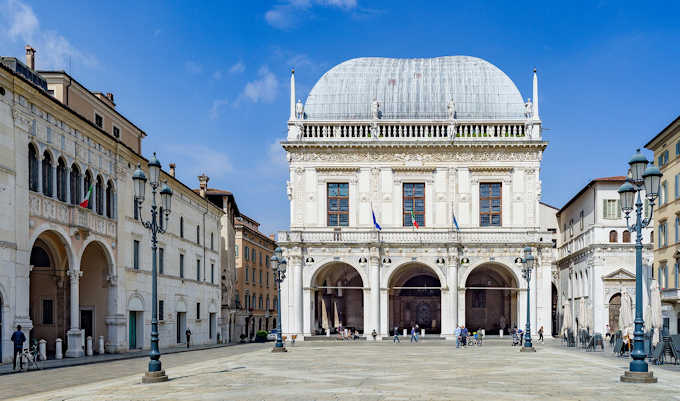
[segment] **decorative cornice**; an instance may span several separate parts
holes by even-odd
[[[502,172],[509,173],[513,171],[513,167],[509,166],[472,166],[468,168],[471,173],[496,172]]]
[[[420,167],[416,166],[410,167],[404,166],[402,167],[394,167],[393,166],[392,171],[396,173],[399,172],[416,172],[431,173],[435,171],[435,167]]]
[[[326,166],[324,167],[317,167],[315,168],[317,172],[340,172],[338,171],[347,172],[355,172],[359,170],[359,167],[351,166]]]

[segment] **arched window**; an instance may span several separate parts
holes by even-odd
[[[262,295],[260,295],[258,301],[258,309],[262,310],[263,308],[263,299]]]
[[[71,165],[70,180],[70,200],[71,204],[75,205],[79,203],[81,199],[78,199],[82,196],[81,181],[81,175],[80,170],[75,163]]]
[[[107,182],[106,193],[106,216],[110,218],[114,218],[114,206],[115,202],[114,201],[115,198],[114,194],[114,190],[112,182],[110,180]]]
[[[29,144],[28,154],[29,162],[29,189],[32,191],[38,191],[39,185],[39,181],[38,177],[39,177],[38,171],[39,166],[36,148],[35,148],[33,144]]]
[[[53,179],[52,158],[49,152],[45,151],[43,155],[42,168],[42,184],[43,194],[47,196],[52,196],[53,190],[52,185]]]
[[[609,234],[609,242],[616,243],[617,241],[617,234],[616,230],[611,230]]]
[[[96,199],[96,213],[100,215],[104,215],[103,204],[103,181],[101,176],[97,176],[96,181],[95,197]]]
[[[184,222],[183,217],[180,217],[180,237],[183,238],[184,231],[183,226],[184,226]]]
[[[257,295],[253,294],[251,300],[251,308],[253,308],[254,309],[256,305],[256,296]]]
[[[630,243],[631,241],[631,236],[629,231],[627,230],[625,230],[622,235],[622,242],[625,243]]]
[[[92,176],[90,171],[86,171],[84,178],[83,199],[81,200],[84,200],[84,196],[88,193],[93,184],[93,181]],[[93,204],[92,195],[91,193],[88,199],[88,209],[92,210],[93,208]]]
[[[66,195],[67,177],[66,170],[66,166],[65,162],[63,158],[59,158],[57,168],[57,189],[56,187],[58,201],[67,202]]]
[[[269,310],[270,308],[270,299],[269,295],[267,295],[266,300],[266,310]]]

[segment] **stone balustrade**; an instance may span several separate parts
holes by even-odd
[[[456,121],[423,122],[403,121],[385,121],[329,122],[319,121],[291,122],[290,124],[299,129],[299,140],[306,141],[316,140],[333,141],[363,140],[402,141],[424,140],[430,141],[481,140],[525,140],[530,139],[531,125],[523,121]]]
[[[544,243],[551,245],[552,233],[546,232],[508,229],[501,231],[463,230],[459,232],[455,230],[421,229],[386,229],[379,232],[373,229],[313,230],[295,231],[279,231],[277,241],[281,244],[309,243],[313,244],[336,243],[367,243],[418,244],[422,243],[435,244],[504,244],[515,244],[519,245]]]
[[[42,194],[29,191],[29,212],[31,217],[38,217],[56,223],[105,236],[115,238],[116,232],[116,221],[103,216],[99,215],[88,209],[83,208],[78,205],[72,205],[46,196]]]

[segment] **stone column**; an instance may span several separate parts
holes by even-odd
[[[107,278],[108,283],[107,294],[107,308],[105,317],[106,331],[106,335],[104,343],[104,349],[106,353],[116,353],[125,351],[126,339],[126,330],[127,320],[123,310],[119,311],[119,304],[118,300],[120,299],[118,292],[120,288],[118,285],[118,275],[109,275]],[[113,271],[117,270],[114,265]]]
[[[302,327],[303,336],[312,336],[311,323],[312,325],[311,319],[313,314],[312,311],[312,306],[313,294],[310,288],[303,288],[303,305],[302,309],[303,315],[303,329]]]
[[[82,347],[82,332],[79,327],[80,323],[79,314],[79,279],[82,275],[82,273],[79,269],[79,262],[76,262],[73,268],[69,269],[68,274],[70,277],[71,292],[70,290],[70,310],[71,326],[67,333],[68,342],[67,343],[67,350],[65,354],[66,357],[82,357],[84,354]]]
[[[389,324],[389,315],[390,307],[389,309],[390,290],[387,288],[381,288],[380,293],[380,329],[379,333],[383,336],[389,336],[390,331]]]
[[[37,192],[42,193],[42,183],[43,179],[42,174],[42,163],[44,162],[42,154],[38,154],[37,156],[36,154],[37,162],[38,183]]]
[[[107,202],[106,189],[107,185],[104,181],[102,184],[102,211],[101,215],[106,216],[107,206]],[[207,262],[206,262],[203,271],[204,269],[204,280],[205,278],[205,273],[207,269],[205,267],[207,267]],[[161,218],[163,217],[162,215]]]
[[[366,338],[370,337],[372,321],[371,312],[372,314],[371,297],[371,289],[364,284],[364,288],[362,292],[363,296],[363,321],[364,333],[363,333]]]
[[[55,159],[51,167],[52,173],[52,188],[51,197],[57,199],[57,169],[58,163]]]
[[[303,282],[302,265],[303,259],[299,256],[290,256],[289,261],[292,268],[290,279],[292,279],[292,284],[291,288],[294,292],[293,297],[293,301],[294,309],[292,315],[292,334],[298,334],[298,339],[303,340],[299,337],[302,337],[304,323],[303,320]]]
[[[540,262],[541,258],[539,253],[536,260],[536,264],[532,272],[531,282],[530,289],[530,317],[531,331],[532,337],[536,336],[539,328],[537,324],[538,318],[538,311],[537,307],[538,303],[538,289],[537,291],[539,276],[540,276],[539,272],[543,267]]]
[[[370,335],[374,329],[377,333],[381,333],[380,326],[381,319],[380,318],[380,304],[381,300],[380,291],[380,278],[379,257],[372,254],[369,258],[369,264],[368,268],[369,272],[369,277],[371,292],[370,302],[371,306],[371,321],[369,327],[365,328],[365,331],[369,334],[368,338],[372,338]]]
[[[70,173],[71,169],[67,166],[66,165],[65,172],[66,179],[65,188],[65,195],[66,203],[70,203],[70,196],[71,191],[70,184]]]
[[[458,282],[457,278],[458,270],[457,266],[458,260],[458,256],[450,256],[448,259],[448,264],[446,267],[446,283],[447,291],[442,290],[441,332],[442,336],[453,339],[453,334],[458,321]]]

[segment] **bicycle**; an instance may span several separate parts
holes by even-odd
[[[41,370],[42,368],[40,362],[40,357],[38,347],[37,345],[34,345],[29,348],[25,348],[20,355],[21,360],[26,360],[27,364],[27,372],[32,367],[36,370]]]

